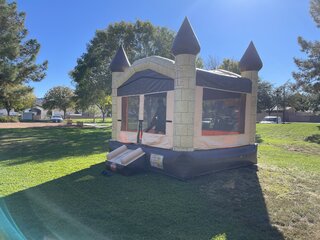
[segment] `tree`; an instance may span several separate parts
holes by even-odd
[[[74,105],[74,101],[73,99],[74,95],[73,91],[70,88],[66,87],[59,86],[51,88],[46,94],[45,93],[43,107],[46,109],[53,110],[54,108],[58,108],[64,112],[64,118],[66,117],[66,113],[67,109],[73,107]]]
[[[105,122],[105,117],[106,117],[108,112],[111,112],[112,104],[112,99],[110,95],[105,95],[107,96],[101,97],[100,96],[99,101],[97,101],[96,105],[100,110],[102,114],[102,121]]]
[[[262,81],[259,77],[258,81],[258,85],[257,102],[257,112],[266,111],[267,111],[269,115],[270,115],[273,108],[275,107],[276,103],[275,93],[272,85],[270,82],[263,80]]]
[[[124,45],[128,57],[131,62],[144,57],[153,55],[157,55],[172,59],[171,47],[174,37],[174,32],[164,27],[157,27],[148,22],[138,20],[134,23],[120,22],[109,25],[106,29],[97,31],[94,37],[87,46],[87,51],[77,60],[77,64],[70,74],[76,87],[75,92],[78,108],[86,109],[91,105],[97,105],[101,110],[103,117],[106,113],[104,103],[107,96],[111,94],[111,80],[112,76],[109,69],[109,65],[114,55],[120,44]],[[197,61],[197,66],[202,63],[201,59]]]
[[[289,97],[288,95],[288,106],[292,107],[296,111],[306,111],[310,109],[310,98],[308,95],[297,92],[293,94],[292,93]]]
[[[198,68],[203,69],[204,67],[203,59],[199,56],[196,57],[196,63],[195,61],[196,68]]]
[[[33,93],[33,88],[27,86],[21,85],[8,85],[6,86],[0,90],[0,99],[1,105],[7,110],[7,114],[9,117],[11,109],[15,109],[15,111],[21,111],[27,108],[28,108],[32,107],[36,99],[36,98]]]
[[[319,112],[320,110],[320,94],[310,94],[309,98],[310,104],[310,109],[314,112]]]
[[[101,95],[96,96],[96,100],[94,104],[87,107],[86,108],[88,112],[92,111],[95,106],[101,113],[102,115],[102,122],[105,122],[105,119],[108,114],[109,113],[111,112],[112,104],[112,99],[111,95],[104,95],[107,94],[103,91],[101,91],[97,93]],[[81,103],[79,102],[84,100],[83,99],[79,99],[79,95],[76,99],[78,101],[77,104],[80,109],[82,105],[83,106],[87,106],[87,104],[85,103]]]
[[[239,64],[239,62],[235,60],[231,59],[224,58],[222,64],[217,68],[222,69],[238,74],[241,74]]]
[[[209,55],[207,60],[205,64],[205,69],[209,70],[213,70],[218,68],[221,64],[221,63],[218,58],[215,57],[211,55]]]
[[[95,124],[95,119],[97,115],[100,111],[100,110],[96,105],[92,105],[88,107],[87,112],[90,113],[88,114],[93,116],[93,121]]]
[[[45,76],[45,71],[47,68],[47,61],[40,64],[35,63],[37,55],[40,49],[40,44],[34,39],[26,39],[28,32],[24,26],[25,16],[25,12],[18,12],[16,2],[7,3],[6,0],[0,0],[0,89],[3,89],[7,86],[19,85],[25,82],[32,81],[41,81]]]
[[[301,48],[301,51],[307,54],[307,59],[294,58],[294,61],[298,68],[298,72],[293,72],[293,76],[296,81],[297,86],[302,88],[304,91],[315,94],[320,94],[320,45],[320,41],[308,41],[299,36],[298,38],[298,42]],[[310,12],[318,28],[320,27],[320,0],[310,0]]]

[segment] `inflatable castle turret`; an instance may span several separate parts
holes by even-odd
[[[117,87],[118,87],[117,83],[117,79],[119,79],[125,70],[130,67],[130,63],[125,52],[123,48],[123,46],[120,46],[115,55],[109,67],[112,72],[112,124],[112,139],[116,139],[117,133]]]
[[[197,38],[187,18],[185,18],[174,40],[172,48],[172,52],[175,57],[175,70],[176,76],[174,80],[174,119],[173,126],[174,130],[173,135],[173,149],[176,151],[193,151],[194,147],[193,143],[194,137],[194,125],[195,117],[194,119],[196,104],[195,106],[196,86],[196,59],[197,55],[200,51],[200,46]]]
[[[250,116],[248,121],[250,121],[249,126],[250,144],[254,144],[255,143],[257,112],[257,91],[258,73],[260,69],[261,69],[263,65],[261,60],[255,47],[252,41],[251,41],[247,49],[241,59],[239,63],[241,74],[242,77],[250,79],[252,83],[252,92],[247,97],[250,102],[251,111],[250,112]]]

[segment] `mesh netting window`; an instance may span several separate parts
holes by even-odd
[[[228,92],[209,89],[203,88],[203,102],[202,125],[202,135],[206,136],[214,135],[237,134],[244,133],[245,106],[246,96],[245,94]]]
[[[122,97],[122,111],[121,130],[124,131],[137,131],[138,127],[139,109],[139,96],[130,96],[128,97]]]
[[[156,93],[158,94],[153,94],[145,95],[144,100],[144,115],[143,128],[145,132],[161,134],[165,134],[166,130],[166,100],[167,94],[165,93]]]

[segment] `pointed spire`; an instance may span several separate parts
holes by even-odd
[[[174,40],[171,51],[175,56],[181,54],[190,54],[197,55],[200,51],[200,46],[197,38],[187,17],[186,16]]]
[[[241,59],[239,63],[239,65],[241,72],[246,71],[258,71],[262,68],[263,64],[255,47],[252,41],[251,41],[249,45]]]
[[[123,46],[121,45],[118,49],[114,57],[109,66],[111,71],[114,72],[124,72],[125,69],[129,67],[130,67],[130,63],[124,50]]]

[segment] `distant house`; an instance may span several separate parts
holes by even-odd
[[[5,109],[0,109],[0,116],[7,116],[7,110]],[[16,112],[15,111],[13,108],[10,112],[10,116],[18,116],[19,114],[20,113]]]
[[[23,114],[22,115],[22,120],[43,120],[47,119],[47,113],[48,111],[39,106],[35,106],[35,107],[24,110]]]
[[[257,113],[257,122],[261,122],[264,117],[269,115],[274,116],[280,116],[284,123],[285,122],[320,122],[320,115],[318,115],[310,111],[303,112],[299,111],[295,111],[295,109],[291,107],[286,107],[284,112],[283,107],[276,107],[278,106],[274,107],[270,113],[270,114],[266,111],[262,111],[261,113]]]
[[[32,112],[23,112],[22,116],[22,120],[33,120],[34,113]]]
[[[0,109],[0,116],[6,116],[7,114],[7,113],[6,109]]]

